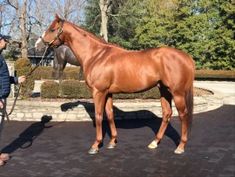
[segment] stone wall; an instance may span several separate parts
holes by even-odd
[[[48,101],[34,100],[32,101],[18,100],[14,110],[10,118],[11,120],[24,121],[40,121],[44,115],[52,116],[52,121],[91,121],[94,116],[94,106],[91,100],[82,100],[78,101],[76,100],[68,101],[70,100],[64,101]],[[156,116],[161,117],[161,106],[159,100],[124,100],[120,101],[118,100],[114,102],[114,106],[115,119],[134,119],[151,118]],[[204,99],[194,98],[197,100],[194,107],[194,113],[201,112],[208,110],[208,104]],[[11,98],[8,102],[8,111],[10,110],[13,102]],[[173,110],[174,116],[178,114],[173,105]]]

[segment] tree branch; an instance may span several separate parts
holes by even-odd
[[[94,27],[94,26],[97,20],[100,16],[100,14],[96,16],[93,22],[93,24],[88,28],[91,29]]]
[[[10,5],[12,7],[17,10],[18,10],[18,7],[12,3],[11,4],[10,0],[6,0],[6,4]]]

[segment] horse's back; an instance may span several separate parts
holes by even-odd
[[[123,56],[119,58],[116,58],[116,62],[120,64],[117,65],[117,70],[116,75],[121,76],[122,80],[127,80],[129,81],[127,85],[131,88],[131,84],[139,86],[143,90],[151,87],[155,85],[161,81],[165,86],[173,88],[171,90],[178,89],[188,89],[188,87],[191,87],[194,77],[194,72],[195,68],[193,58],[186,53],[180,50],[174,48],[166,47],[159,48],[149,49],[141,51],[131,51],[122,54]]]

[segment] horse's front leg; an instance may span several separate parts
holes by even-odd
[[[109,143],[107,147],[108,149],[112,149],[115,148],[117,142],[116,137],[117,139],[117,132],[114,120],[113,104],[112,94],[109,94],[107,98],[106,105],[105,104],[105,109],[107,116],[108,121],[111,133],[111,138]]]
[[[95,108],[95,115],[96,133],[96,139],[92,146],[88,152],[90,154],[94,154],[98,153],[99,149],[99,145],[103,144],[102,143],[103,138],[102,131],[102,127],[103,115],[105,102],[106,94],[102,92],[97,91],[93,91],[93,97]]]

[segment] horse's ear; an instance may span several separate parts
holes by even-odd
[[[61,19],[57,13],[55,15],[55,20],[59,22]]]

